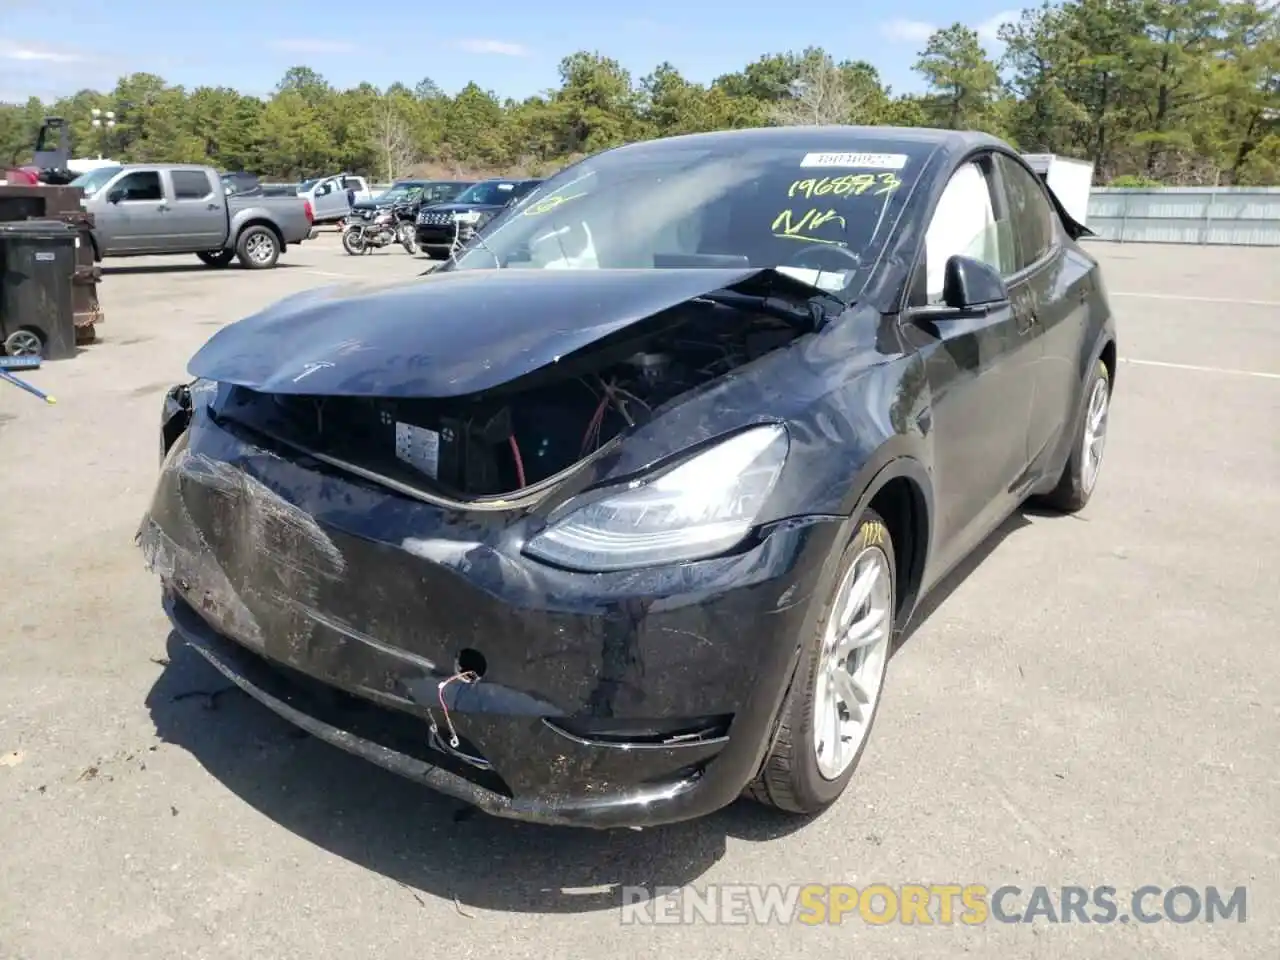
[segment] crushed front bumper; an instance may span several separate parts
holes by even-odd
[[[811,614],[809,602],[840,525],[830,520],[803,521],[780,528],[753,549],[734,557],[641,572],[589,576],[545,567],[510,550],[519,520],[473,515],[462,517],[364,482],[301,465],[199,416],[166,456],[156,494],[138,535],[149,564],[163,579],[165,608],[179,634],[242,690],[317,737],[497,816],[553,824],[602,827],[655,825],[698,817],[731,803],[758,771]],[[480,662],[478,682],[450,680]]]

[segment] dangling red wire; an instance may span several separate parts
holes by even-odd
[[[523,488],[526,484],[526,478],[521,455],[518,444],[514,435],[509,437],[509,443],[514,460],[519,488]]]
[[[606,392],[602,397],[589,423],[582,442],[581,455],[585,456],[592,442],[593,434],[598,438],[600,430],[609,401],[609,396]]]

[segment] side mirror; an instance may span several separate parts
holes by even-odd
[[[125,199],[126,191],[122,188],[113,188],[107,195],[108,203],[117,204]]]
[[[985,262],[961,255],[954,255],[945,264],[943,292],[943,302],[950,309],[967,312],[986,312],[1007,304],[1010,297],[1007,286],[997,270]]]

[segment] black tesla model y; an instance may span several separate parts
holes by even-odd
[[[499,816],[559,824],[636,827],[702,816],[743,795],[806,815],[833,804],[850,782],[878,708],[892,647],[925,594],[1029,497],[1066,512],[1085,506],[1098,478],[1116,369],[1115,329],[1096,261],[1076,242],[1085,233],[1009,145],[981,134],[911,129],[819,127],[731,131],[636,143],[587,158],[546,181],[439,271],[404,283],[307,291],[218,331],[189,363],[189,381],[166,395],[159,483],[138,535],[178,633],[239,687],[317,737]]]

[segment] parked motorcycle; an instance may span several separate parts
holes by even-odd
[[[407,205],[395,205],[377,211],[371,219],[367,220],[353,216],[348,218],[343,225],[342,241],[344,248],[350,255],[357,256],[389,245],[394,242],[399,242],[409,254],[414,255],[418,252],[413,212]]]

